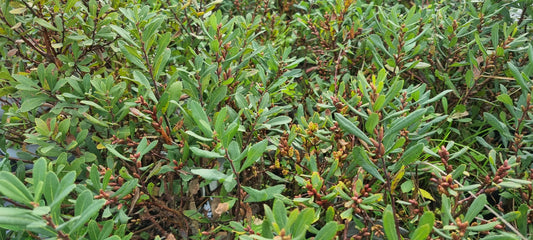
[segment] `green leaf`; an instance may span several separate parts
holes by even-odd
[[[15,201],[19,202],[28,206],[30,206],[33,199],[33,197],[29,191],[26,187],[16,176],[9,172],[2,171],[0,174],[0,193],[6,197]]]
[[[412,237],[410,238],[413,240],[426,240],[429,235],[431,231],[432,227],[433,226],[427,225],[420,225],[413,233]]]
[[[293,120],[290,117],[286,116],[279,116],[268,120],[267,122],[271,127],[273,126],[284,125],[289,123]]]
[[[228,176],[223,173],[215,169],[191,169],[191,173],[195,174],[200,176],[206,180],[213,181],[213,180],[217,181],[223,179],[224,179]]]
[[[14,231],[21,231],[26,230],[26,226],[32,223],[37,222],[44,222],[41,217],[36,216],[32,214],[32,210],[27,209],[15,208],[0,207],[0,227],[6,229]]]
[[[477,189],[482,185],[480,184],[470,184],[472,185],[467,185],[462,187],[456,188],[453,190],[460,191],[472,191]]]
[[[370,140],[356,125],[339,113],[335,113],[335,117],[339,124],[341,128],[349,133],[354,135],[368,144],[373,144]]]
[[[369,133],[373,133],[374,128],[376,127],[379,122],[379,114],[374,112],[370,114],[366,122],[365,123],[365,130]]]
[[[154,79],[159,79],[159,77],[165,68],[171,55],[171,50],[167,48],[165,48],[162,54],[155,59],[154,62]]]
[[[475,41],[479,48],[482,52],[484,57],[488,56],[487,52],[482,42],[481,43],[481,39],[478,32],[474,32],[474,35]]]
[[[189,109],[191,112],[191,118],[195,121],[197,125],[207,138],[212,138],[213,132],[209,124],[209,120],[203,108],[200,104],[200,103],[194,100],[189,100],[188,104],[187,105]]]
[[[80,214],[78,219],[70,219],[75,221],[75,222],[73,226],[71,226],[69,234],[71,235],[88,221],[95,215],[97,214],[104,205],[106,201],[105,199],[97,199],[99,200],[95,200],[90,204],[92,205],[87,206],[81,214]]]
[[[523,186],[520,184],[515,182],[509,181],[503,181],[503,182],[496,184],[500,187],[507,188],[520,188]]]
[[[380,95],[376,100],[374,103],[373,107],[373,111],[375,112],[379,112],[383,107],[385,103],[386,97],[385,95]]]
[[[416,240],[422,240],[427,239],[430,233],[432,228],[433,228],[435,217],[433,212],[427,211],[422,215],[419,221],[419,225],[417,229],[412,233],[411,239]]]
[[[327,222],[333,221],[334,219],[335,213],[335,209],[331,206],[330,205],[326,211],[326,215],[325,220]]]
[[[100,173],[96,164],[94,164],[91,166],[90,175],[90,179],[93,187],[97,190],[103,189],[100,181]]]
[[[140,86],[144,86],[147,89],[151,89],[151,87],[152,87],[150,83],[144,74],[140,72],[135,70],[134,72],[133,70],[133,74],[135,82]]]
[[[289,234],[293,235],[294,239],[298,239],[303,238],[305,234],[313,222],[314,220],[315,211],[314,208],[305,208],[298,214],[295,221],[294,220],[294,224],[290,224],[290,217],[287,225],[290,225],[290,230]],[[290,214],[292,215],[297,210],[295,210]]]
[[[27,112],[32,110],[38,107],[42,106],[43,103],[47,102],[47,101],[49,98],[45,96],[41,95],[36,95],[38,96],[33,96],[30,98],[26,99],[23,101],[19,110],[21,112]]]
[[[145,44],[145,49],[149,49],[150,48],[148,44],[149,41],[150,43],[150,40],[157,32],[164,20],[164,17],[160,17],[160,16],[151,20],[145,27],[143,32],[142,33],[142,40]]]
[[[105,143],[104,145],[108,151],[114,155],[115,156],[121,158],[121,159],[126,161],[131,162],[132,160],[124,156],[115,149],[113,145]]]
[[[207,138],[199,135],[192,131],[188,130],[185,133],[201,141],[209,142],[213,140],[212,138]]]
[[[274,198],[274,195],[279,194],[285,189],[285,185],[281,184],[277,185],[260,190],[253,189],[253,188],[245,186],[242,187],[248,194],[249,195],[245,202],[261,202],[269,200]]]
[[[420,155],[423,151],[424,145],[423,143],[419,143],[415,145],[408,148],[402,155],[400,159],[397,163],[394,164],[394,168],[393,172],[395,172],[399,170],[402,166],[408,166],[412,163],[417,160]]]
[[[376,165],[369,159],[367,154],[365,150],[360,146],[357,146],[353,151],[353,156],[355,163],[362,167],[369,173],[376,178],[384,183],[386,183],[384,179],[380,174],[378,170]]]
[[[513,102],[509,95],[505,93],[501,93],[501,94],[497,96],[497,100],[507,105],[513,105]]]
[[[527,83],[523,76],[516,66],[515,66],[510,62],[508,62],[508,66],[510,70],[512,75],[515,79],[519,85],[523,93],[528,93],[530,92],[530,88],[529,88]]]
[[[43,19],[39,18],[35,18],[34,21],[36,23],[46,28],[54,31],[58,31],[59,33],[59,29],[58,29],[50,23],[46,21]]]
[[[218,153],[211,151],[204,150],[197,147],[192,146],[189,148],[196,156],[206,158],[223,158],[224,156]]]
[[[385,132],[383,140],[383,145],[384,145],[387,150],[393,144],[391,144],[394,139],[395,138],[399,136],[401,130],[413,124],[417,124],[421,118],[422,118],[426,111],[426,109],[418,109],[403,118],[400,118],[392,122],[390,127],[389,128],[385,130]]]
[[[169,32],[163,34],[159,37],[158,44],[155,55],[156,61],[156,62],[160,60],[157,60],[163,57],[165,50],[166,52],[168,48],[167,47],[171,40],[172,36],[173,35]]]
[[[523,236],[527,235],[529,223],[528,222],[528,215],[529,207],[527,204],[523,204],[519,206],[518,210],[520,211],[520,215],[516,222],[517,224],[518,229]]]
[[[128,45],[125,45],[123,41],[119,41],[119,46],[122,52],[128,61],[132,63],[136,66],[143,70],[143,71],[148,72],[148,70],[139,53],[136,49]]]
[[[35,118],[35,129],[37,132],[38,133],[43,136],[49,136],[50,132],[50,130],[48,127],[48,126],[45,121],[39,118]]]
[[[377,194],[373,194],[368,197],[365,197],[361,203],[364,204],[372,204],[377,202],[382,201],[383,197],[383,194],[379,193],[375,193]]]
[[[34,185],[40,181],[45,182],[46,178],[47,166],[47,161],[45,158],[41,157],[34,163],[33,171],[32,176]]]
[[[495,116],[488,112],[484,112],[484,117],[491,126],[493,127],[503,136],[510,139],[512,137],[507,126],[502,122],[498,120]]]
[[[489,235],[483,238],[480,239],[482,240],[513,240],[520,239],[519,237],[513,234],[507,233],[506,234],[494,235]]]
[[[110,25],[109,26],[125,40],[131,45],[137,48],[139,48],[139,47],[135,41],[131,38],[129,33],[127,31],[120,27],[112,24]]]
[[[213,111],[215,108],[215,107],[219,105],[219,103],[227,97],[227,86],[220,86],[222,87],[217,87],[211,94],[211,95],[208,100],[209,103],[206,108],[209,112]]]
[[[421,217],[420,218],[419,222],[419,226],[423,225],[427,225],[432,226],[434,225],[435,218],[435,214],[433,212],[429,211],[425,211]]]
[[[84,100],[83,100],[79,102],[82,104],[87,105],[88,105],[93,107],[103,112],[110,112],[104,108],[96,103],[92,101]]]
[[[76,176],[76,172],[74,171],[70,171],[64,176],[63,177],[60,182],[56,192],[55,191],[53,202],[48,206],[53,207],[56,205],[61,203],[65,197],[67,197],[70,193],[70,192],[74,190],[76,186],[74,183]]]
[[[393,99],[398,96],[399,92],[402,90],[404,82],[403,80],[398,80],[396,79],[393,84],[390,88],[386,95],[385,104],[385,106]]]
[[[121,186],[122,187],[110,196],[112,198],[116,197],[119,199],[120,199],[130,193],[137,187],[138,179],[136,178],[133,179],[128,181]]]
[[[521,212],[519,211],[512,211],[507,213],[503,216],[501,217],[504,219],[509,222],[515,221],[517,219],[521,217]]]
[[[87,113],[83,113],[83,116],[91,123],[95,125],[107,128],[109,128],[109,125],[107,123],[96,118]]]
[[[373,45],[376,46],[382,51],[390,57],[393,58],[394,56],[385,48],[381,39],[378,35],[374,34],[373,34],[368,37],[370,38],[368,38]]]
[[[422,102],[421,105],[427,105],[440,100],[442,98],[449,93],[453,91],[454,90],[447,89],[449,90],[445,90],[441,92],[432,98],[427,100],[427,101]]]
[[[275,222],[280,229],[283,228],[285,228],[287,221],[287,211],[282,201],[278,199],[275,199],[273,205],[273,215]]]
[[[46,201],[49,203],[53,202],[55,194],[56,193],[59,186],[59,181],[56,174],[53,172],[47,172],[46,177],[44,192],[43,191]]]
[[[263,154],[266,149],[268,144],[268,141],[269,140],[265,139],[255,144],[249,148],[246,159],[239,170],[239,172],[241,172],[258,161]]]
[[[146,137],[143,137],[140,142],[137,148],[137,152],[140,153],[140,158],[150,151],[151,150],[157,145],[158,141],[159,140],[155,140],[151,142],[150,143],[148,146]]]
[[[233,122],[229,124],[221,137],[223,146],[228,146],[232,141],[237,132],[238,132],[240,125],[237,121],[233,121]]]
[[[396,230],[396,226],[394,217],[391,205],[387,205],[384,211],[383,216],[383,224],[386,237],[391,240],[398,240],[398,236]]]
[[[74,215],[77,216],[81,214],[88,206],[92,204],[94,196],[90,190],[85,190],[80,194],[76,200],[75,206],[75,210]]]
[[[494,222],[491,222],[486,224],[482,224],[474,226],[469,226],[468,225],[467,230],[471,231],[475,231],[479,232],[482,231],[486,231],[493,230],[495,226],[500,224],[499,220]]]
[[[488,202],[487,203],[487,198],[485,194],[481,194],[483,195],[479,195],[472,203],[468,209],[467,213],[465,215],[463,222],[467,222],[469,223],[482,211],[484,207]]]

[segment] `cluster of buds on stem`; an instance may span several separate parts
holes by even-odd
[[[253,234],[260,235],[260,233],[256,233],[250,226],[246,226],[244,229],[244,231],[251,235]]]
[[[434,173],[432,173],[433,178],[430,178],[430,181],[435,182],[437,185],[438,192],[445,195],[449,196],[450,194],[448,190],[458,188],[459,186],[458,184],[454,183],[454,181],[451,174],[446,175],[448,176],[443,176],[439,178],[438,179]]]
[[[407,106],[408,103],[407,98],[407,92],[405,91],[403,91],[400,99],[401,105],[399,106],[400,110],[404,110]]]
[[[311,149],[312,147],[317,145],[320,141],[319,137],[315,134],[319,129],[319,128],[318,124],[313,122],[309,122],[307,129],[306,128],[305,133],[310,137],[306,138],[303,138],[303,147],[306,149]]]
[[[313,187],[309,182],[306,186],[307,190],[308,190],[307,192],[309,196],[313,196],[315,197],[315,201],[318,205],[323,206],[327,206],[329,202],[327,200],[323,199],[322,200],[322,195],[314,188]]]
[[[334,138],[333,138],[335,142],[339,142],[343,137],[344,133],[343,132],[340,128],[338,124],[338,122],[335,122],[333,126],[328,129],[333,133],[334,133]]]
[[[418,215],[422,214],[423,210],[423,209],[420,205],[419,207],[419,202],[415,199],[410,199],[407,201],[411,204],[412,210],[411,210],[413,214],[412,216]]]
[[[183,162],[179,163],[175,160],[172,160],[172,161],[174,165],[173,167],[174,171],[178,172],[180,170],[183,168],[184,164]]]
[[[125,144],[129,147],[137,147],[139,143],[134,141],[128,137],[125,139],[121,139],[119,138],[115,135],[114,134],[111,138],[111,144]]]
[[[460,218],[456,218],[456,223],[450,223],[451,226],[455,225],[459,228],[458,229],[457,231],[452,233],[452,238],[453,240],[457,240],[461,239],[465,236],[466,230],[469,225],[469,223],[467,222],[462,222]]]
[[[352,236],[352,238],[356,240],[369,239],[369,238],[372,234],[372,230],[367,227],[362,227],[364,228],[361,228],[357,235]],[[377,226],[381,226],[379,225],[374,225]]]
[[[385,148],[382,142],[384,135],[384,130],[383,126],[380,126],[379,129],[377,128],[374,129],[374,134],[376,134],[377,138],[377,140],[373,138],[370,138],[370,140],[374,146],[376,148],[372,151],[374,155],[373,158],[374,159],[378,159],[385,155]]]
[[[356,191],[356,184],[354,183],[352,187],[352,190],[353,194],[352,199],[351,206],[345,206],[353,208],[354,212],[354,213],[359,214],[363,211],[362,210],[359,205],[363,202],[363,197],[367,197],[371,191],[371,188],[369,184],[365,184],[359,192]],[[351,202],[346,202],[349,203]]]
[[[133,161],[138,169],[142,167],[142,161],[138,158],[140,158],[140,153],[138,152],[134,154],[130,154],[129,158]]]
[[[156,106],[152,106],[152,108],[150,111],[148,104],[141,95],[135,102],[146,108],[146,109],[142,110],[143,113],[149,114],[152,120],[152,125],[156,131],[160,133],[163,140],[166,144],[172,144],[172,139],[170,138],[171,134],[169,127],[170,126],[164,126],[163,122],[163,118],[161,115],[158,119],[157,114],[157,110]],[[140,114],[138,109],[132,107],[130,110],[134,115],[139,116]]]
[[[348,39],[353,39],[360,35],[362,33],[363,29],[360,27],[356,29],[358,30],[355,30],[355,27],[351,27],[348,35]]]
[[[298,163],[300,160],[298,151],[294,151],[296,150],[291,146],[289,145],[288,140],[289,135],[285,131],[281,137],[279,143],[278,148],[280,151],[280,155],[283,157],[287,157],[292,158],[295,154],[295,152],[298,156]]]
[[[441,158],[441,161],[443,164],[447,173],[450,174],[453,170],[453,166],[448,163],[449,157],[449,153],[445,146],[441,146],[441,148],[438,152],[438,154]]]
[[[504,178],[508,175],[509,171],[511,168],[509,164],[508,165],[508,160],[504,160],[503,164],[498,168],[494,177],[494,178],[491,179],[489,175],[485,176],[485,184],[489,184],[492,182],[496,184],[503,182],[503,178]]]
[[[342,114],[346,113],[347,109],[348,111],[348,106],[347,106],[339,100],[336,96],[332,96],[331,98],[332,102],[336,109],[336,111]]]
[[[280,232],[279,236],[275,236],[274,239],[275,240],[288,240],[292,239],[292,237],[289,233],[289,235],[286,234],[286,230],[284,228],[280,230]]]

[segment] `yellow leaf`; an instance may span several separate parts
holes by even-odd
[[[395,192],[394,191],[400,181],[403,177],[405,173],[405,166],[402,166],[401,168],[396,174],[392,182],[391,187],[391,192]]]
[[[186,3],[181,7],[181,11],[182,10],[186,8],[191,4],[191,0],[188,0],[187,3]]]
[[[15,15],[22,14],[26,11],[26,7],[19,7],[21,8],[16,8],[9,11],[9,13]]]
[[[21,22],[18,22],[10,28],[13,30],[14,30],[20,27],[22,24]]]
[[[100,142],[97,146],[97,149],[102,150],[100,149],[105,149],[106,147],[101,143]]]
[[[421,196],[425,198],[430,200],[435,201],[435,200],[430,193],[425,190],[421,189],[419,189],[419,192]]]

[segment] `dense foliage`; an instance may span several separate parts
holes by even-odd
[[[532,2],[528,0],[476,1],[393,1],[337,0],[296,1],[112,0],[18,1],[0,0],[0,97],[2,112],[0,131],[0,239],[236,239],[352,239],[530,239],[533,235],[533,145],[531,92],[533,88]]]

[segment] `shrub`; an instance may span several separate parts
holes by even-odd
[[[475,1],[442,3],[377,1],[142,1],[83,1],[3,1],[0,8],[1,82],[2,120],[0,196],[0,237],[7,238],[112,239],[188,239],[304,239],[362,238],[459,239],[528,239],[531,235],[532,169],[531,99],[533,67],[531,37],[531,3],[527,1]]]

